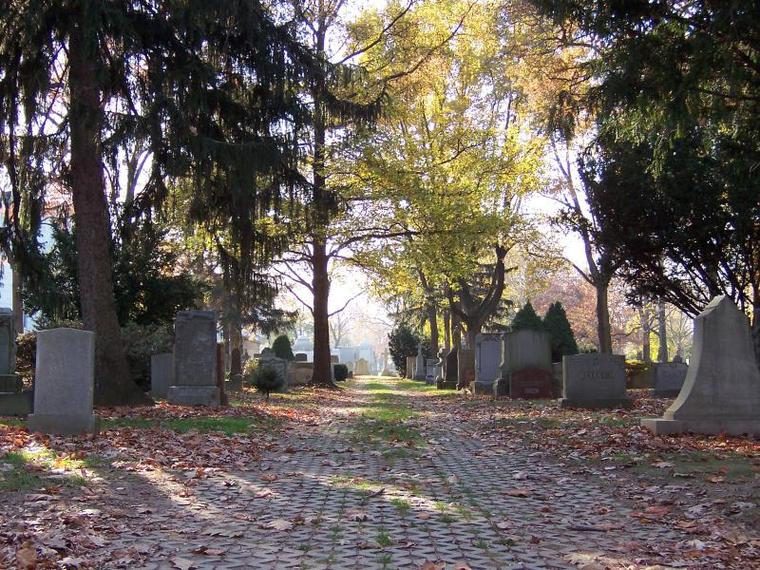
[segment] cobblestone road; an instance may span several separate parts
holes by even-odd
[[[190,493],[163,484],[131,498],[134,509],[152,512],[152,525],[140,536],[123,536],[119,541],[125,546],[142,545],[152,553],[148,568],[293,568],[316,569],[418,568],[429,562],[427,568],[569,568],[587,553],[603,553],[615,560],[625,560],[631,544],[656,546],[663,541],[684,540],[655,524],[646,525],[630,515],[630,507],[612,498],[599,484],[573,475],[572,468],[553,458],[493,442],[483,443],[465,435],[455,418],[429,417],[423,398],[397,388],[385,395],[383,406],[402,404],[412,409],[411,428],[422,426],[423,442],[413,448],[400,444],[379,445],[356,438],[361,415],[346,409],[332,421],[301,432],[288,432],[265,457],[260,471],[244,473],[220,472],[199,480]],[[355,387],[357,409],[371,405],[371,395]],[[395,381],[364,378],[356,383],[385,382],[395,386]]]

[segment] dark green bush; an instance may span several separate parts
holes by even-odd
[[[408,324],[401,323],[396,325],[388,335],[388,347],[391,358],[398,372],[403,376],[406,374],[406,356],[417,356],[418,348],[418,344],[422,342],[423,350],[423,354],[426,358],[434,355],[430,355],[430,340],[424,338],[415,331]]]
[[[248,378],[251,385],[255,387],[259,391],[265,394],[268,400],[271,392],[282,389],[284,383],[284,379],[280,377],[276,370],[272,368],[257,366],[253,371]]]
[[[561,362],[564,355],[573,355],[578,353],[578,347],[564,308],[560,302],[554,302],[548,309],[543,321],[545,330],[550,333],[551,337],[552,362]]]
[[[290,340],[286,335],[280,335],[272,342],[272,350],[276,357],[291,361],[295,359]]]
[[[511,325],[514,331],[527,329],[530,330],[543,331],[544,329],[543,323],[541,319],[535,311],[531,303],[527,302],[516,314]]]
[[[348,377],[349,371],[347,365],[338,363],[333,365],[334,375],[335,381],[345,381]]]

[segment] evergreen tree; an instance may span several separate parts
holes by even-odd
[[[287,335],[280,335],[272,342],[272,350],[276,357],[291,361],[295,359],[290,340]]]
[[[562,356],[576,354],[578,353],[578,347],[571,327],[564,309],[561,303],[558,301],[550,305],[543,320],[544,329],[551,334],[552,362],[561,362]]]
[[[544,326],[542,321],[535,311],[531,303],[527,302],[516,314],[511,325],[513,330],[524,330],[524,329],[540,331],[544,330]]]

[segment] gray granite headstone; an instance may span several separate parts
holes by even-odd
[[[688,365],[682,362],[674,362],[667,363],[660,363],[656,365],[655,372],[654,395],[658,397],[676,397],[683,386],[688,370]]]
[[[426,371],[425,358],[423,354],[423,349],[421,344],[418,344],[418,351],[415,359],[415,363],[413,379],[415,380],[424,381],[426,380]]]
[[[406,367],[405,378],[409,379],[413,379],[414,375],[414,371],[416,362],[416,356],[406,356],[405,363],[406,361]]]
[[[217,338],[216,315],[214,311],[179,311],[175,319],[174,384],[169,387],[166,398],[171,404],[192,405],[219,406],[221,397],[220,390],[217,384]]]
[[[33,404],[33,394],[31,390],[23,391],[23,383],[20,377],[15,373],[16,367],[16,334],[14,313],[9,308],[0,308],[0,416],[25,416],[31,413]]]
[[[685,382],[677,398],[661,418],[641,420],[642,425],[658,434],[689,432],[712,434],[724,433],[734,435],[749,434],[760,435],[760,372],[756,362],[748,318],[727,296],[719,296],[714,298],[694,321],[694,338],[693,355],[689,364]]]
[[[173,353],[160,353],[151,356],[151,393],[153,397],[162,398],[166,398],[169,388],[173,383],[174,366],[173,357]]]
[[[552,370],[551,351],[551,337],[547,332],[524,329],[503,334],[500,368],[500,373],[493,386],[493,396],[511,396],[511,382],[512,374],[524,370]]]
[[[294,361],[297,362],[307,362],[308,360],[308,355],[305,353],[296,353],[294,356]]]
[[[369,375],[369,364],[367,360],[363,358],[359,358],[355,364],[355,368],[354,373],[356,376],[365,375]]]
[[[443,382],[438,388],[445,389],[455,389],[458,383],[458,350],[455,346],[446,356]]]
[[[431,385],[435,383],[436,371],[436,365],[438,360],[434,358],[426,359],[426,383]]]
[[[596,408],[617,408],[630,406],[630,401],[626,395],[625,359],[622,355],[617,355],[601,353],[563,355],[563,397],[561,401],[562,407]]]
[[[98,431],[98,422],[93,413],[95,343],[95,332],[65,328],[42,330],[37,333],[37,347],[35,377],[34,413],[28,416],[28,426],[30,430],[54,434],[70,435]]]
[[[284,359],[277,357],[270,348],[263,349],[259,359],[259,366],[263,368],[273,369],[281,380],[282,382],[282,389],[285,390],[288,386],[288,361]],[[331,363],[331,369],[333,366]]]
[[[475,362],[475,373],[474,394],[491,394],[493,390],[493,383],[500,375],[500,367],[502,347],[502,334],[488,333],[476,335]]]

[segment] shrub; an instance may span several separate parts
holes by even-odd
[[[392,360],[398,372],[403,376],[406,374],[406,357],[416,355],[418,351],[418,344],[422,342],[423,350],[423,355],[430,358],[430,344],[429,340],[422,337],[408,325],[404,323],[399,323],[388,335],[388,349]]]
[[[348,368],[346,364],[339,364],[341,363],[333,365],[335,381],[344,381],[348,378],[349,372]]]
[[[263,392],[268,400],[271,392],[279,390],[283,387],[284,379],[279,375],[275,369],[267,367],[257,366],[251,375],[251,383],[258,391]]]
[[[560,302],[556,302],[550,305],[544,318],[543,323],[545,330],[550,333],[551,337],[552,362],[561,362],[563,356],[577,354],[578,348],[574,335],[564,309]]]
[[[294,361],[294,355],[291,343],[289,339],[286,335],[281,335],[276,337],[272,344],[272,350],[275,356],[290,361]]]
[[[16,372],[23,382],[25,386],[31,386],[34,377],[36,361],[36,349],[37,337],[36,332],[27,332],[17,336]]]
[[[140,325],[136,323],[127,323],[121,330],[127,360],[129,365],[131,377],[136,384],[147,390],[150,383],[150,361],[153,354],[173,351],[173,330],[171,325],[163,324]]]
[[[527,302],[516,314],[511,325],[514,331],[527,329],[530,330],[543,331],[544,329],[543,323],[540,317],[536,313],[530,302]]]

